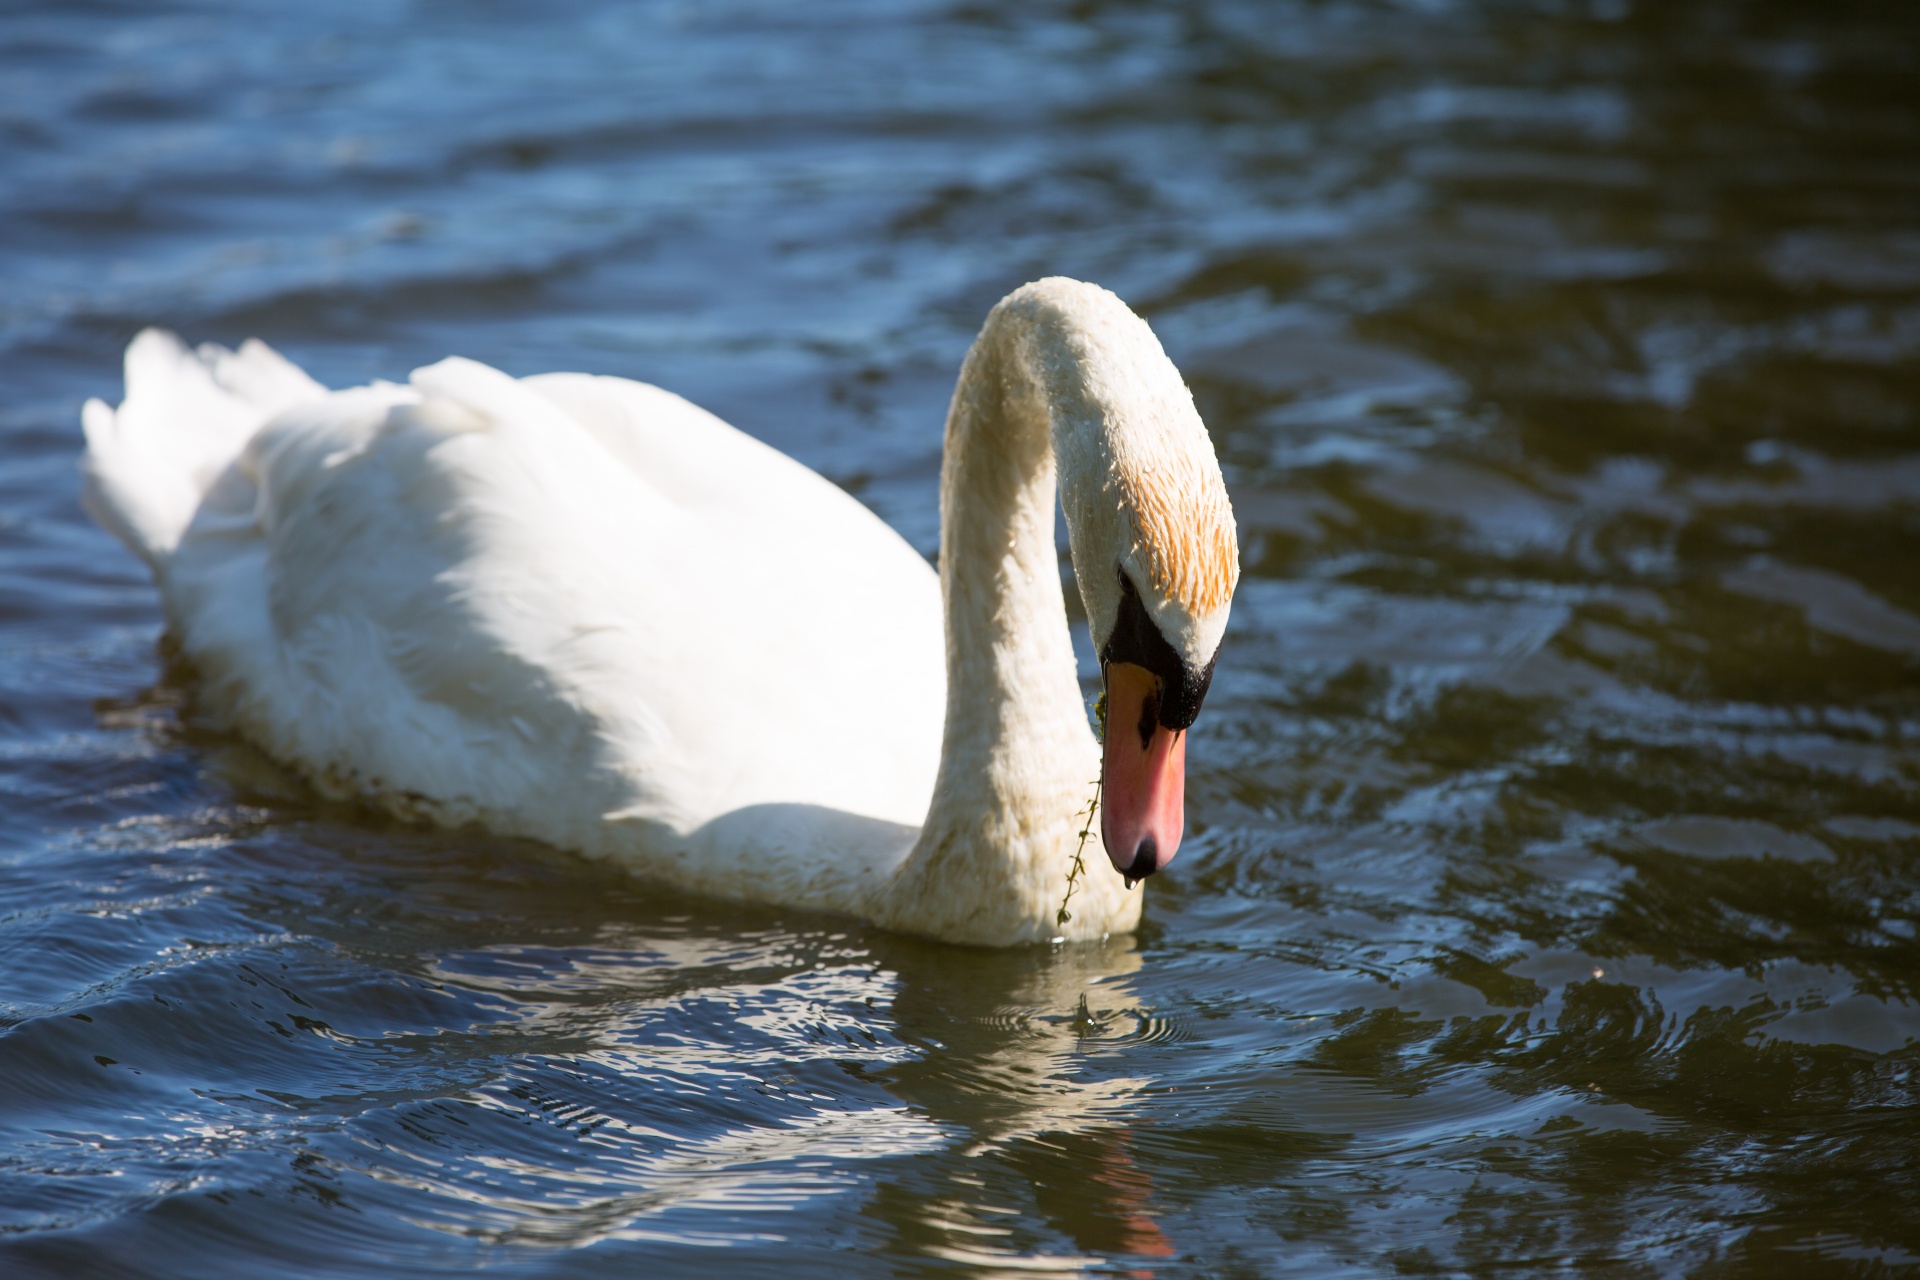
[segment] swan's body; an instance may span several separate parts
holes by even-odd
[[[1119,388],[1136,402],[1192,403],[1145,326],[1102,290],[1047,280],[997,308],[1001,340],[1024,344],[996,362],[991,319],[956,393],[943,486],[946,641],[942,648],[942,579],[885,524],[821,477],[665,391],[625,380],[564,373],[520,380],[458,358],[416,371],[410,383],[329,393],[262,345],[190,353],[168,334],[144,333],[128,351],[128,399],[119,411],[87,405],[89,508],[154,567],[172,633],[201,676],[200,706],[327,790],[443,822],[473,822],[625,863],[639,874],[710,894],[846,912],[912,931],[985,944],[1129,930],[1140,908],[1092,847],[1065,929],[1055,919],[1101,752],[1086,724],[1067,635],[1053,542],[1054,452],[1090,474],[1065,494],[1078,559],[1083,535],[1116,541],[1114,461],[1094,429],[1115,415],[1094,393],[1075,422],[1033,399],[1068,352],[1032,337],[1105,341],[1114,378],[1155,357],[1173,383]],[[1223,627],[1232,566],[1211,610],[1153,600],[1160,630],[1207,662]],[[1137,578],[1176,578],[1135,535],[1112,562]],[[1219,483],[1209,447],[1201,480]],[[1098,634],[1102,600],[1086,591]]]

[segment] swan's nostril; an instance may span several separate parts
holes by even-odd
[[[1151,875],[1158,869],[1158,856],[1157,841],[1153,835],[1148,834],[1141,840],[1132,863],[1124,874],[1130,882],[1142,880]]]

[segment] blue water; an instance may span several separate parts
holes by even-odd
[[[1920,10],[1911,5],[1622,0],[704,4],[10,0],[0,17],[0,1273],[8,1277],[820,1276],[1874,1276],[1920,1272]],[[1248,569],[1190,764],[1190,835],[1135,940],[989,953],[912,942],[839,920],[687,899],[542,846],[395,824],[321,801],[247,746],[198,726],[143,569],[78,510],[79,402],[120,396],[119,352],[147,324],[226,344],[259,335],[334,386],[464,353],[517,373],[579,368],[667,385],[823,471],[931,551],[943,405],[970,335],[1004,291],[1049,272],[1101,281],[1147,314],[1190,379],[1226,466]]]

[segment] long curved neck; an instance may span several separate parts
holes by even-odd
[[[1055,922],[1100,762],[1079,688],[1065,613],[1054,530],[1061,380],[1080,377],[1071,312],[1056,306],[1017,306],[1018,293],[994,310],[963,365],[947,422],[941,492],[941,581],[945,607],[947,698],[941,765],[927,821],[912,853],[895,876],[882,914],[897,926],[962,941],[996,944],[1130,929],[1138,916],[1139,894],[1123,897],[1096,835],[1088,839],[1070,927]],[[1069,443],[1062,454],[1077,463],[1078,453]]]
[[[941,494],[941,579],[945,610],[948,690],[939,791],[993,800],[1004,806],[1052,798],[1060,752],[1090,740],[1064,610],[1055,533],[1056,470],[1047,400],[1034,374],[1037,350],[1050,335],[997,310],[964,364],[946,427]],[[1067,786],[1076,797],[1086,792],[1092,777],[1068,752]]]

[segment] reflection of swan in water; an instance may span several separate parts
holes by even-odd
[[[1044,950],[962,952],[884,934],[826,948],[827,964],[811,965],[812,941],[786,932],[689,934],[617,928],[553,948],[546,937],[445,954],[423,977],[514,1008],[513,1041],[547,1048],[447,1106],[415,1111],[376,1150],[335,1153],[348,1169],[419,1194],[418,1221],[511,1247],[574,1249],[607,1240],[719,1239],[742,1220],[759,1230],[785,1210],[839,1196],[879,1228],[892,1255],[962,1261],[982,1274],[1080,1270],[1106,1255],[1162,1256],[1171,1247],[1153,1222],[1151,1183],[1129,1154],[1135,1097],[1147,1081],[1113,1071],[1114,1051],[1165,1033],[1127,988],[1141,960],[1130,938]],[[684,1110],[677,1097],[733,1099],[725,1106]],[[529,1146],[509,1137],[531,1122],[547,1136]]]
[[[891,1072],[894,1092],[922,1106],[943,1122],[963,1126],[975,1149],[1044,1132],[1072,1133],[1122,1122],[1128,1100],[1147,1082],[1131,1078],[1099,1078],[1081,1068],[1101,1056],[1101,1043],[1134,1038],[1146,1031],[1146,1015],[1123,981],[1141,966],[1131,939],[1121,938],[1042,953],[970,954],[957,966],[951,956],[904,956],[905,947],[889,948],[888,960],[899,968],[902,984],[892,1003],[897,1033],[910,1042],[932,1041],[941,1051]],[[940,963],[957,972],[936,972]]]
[[[896,1031],[905,1039],[939,1047],[888,1072],[888,1088],[960,1139],[963,1160],[943,1163],[951,1190],[927,1202],[915,1247],[979,1269],[978,1275],[1076,1272],[1110,1254],[1168,1257],[1174,1249],[1153,1218],[1151,1180],[1130,1154],[1130,1136],[1137,1096],[1150,1081],[1103,1071],[1118,1047],[1160,1037],[1166,1029],[1136,999],[1127,980],[1142,964],[1132,938],[1118,939],[1036,953],[975,953],[956,966],[951,955],[903,941],[885,949],[884,959],[901,974],[893,1010]],[[1035,1211],[1090,1256],[1031,1255],[1010,1245],[1006,1209],[979,1176],[988,1155],[1030,1186]]]
[[[940,577],[880,520],[822,478],[664,390],[620,379],[556,373],[522,380],[458,357],[415,372],[410,383],[330,393],[262,345],[193,351],[152,330],[129,347],[127,402],[85,406],[87,506],[151,565],[179,648],[199,672],[201,709],[328,790],[442,822],[472,822],[613,860],[650,881],[723,897],[847,913],[907,932],[993,946],[1132,930],[1141,904],[1117,874],[1087,874],[1061,915],[1091,779],[1103,778],[1100,828],[1114,869],[1140,879],[1169,861],[1182,834],[1185,739],[1210,679],[1238,570],[1233,520],[1214,452],[1185,385],[1147,325],[1104,289],[1056,278],[1018,289],[993,310],[963,365],[946,428]],[[1055,542],[1056,478],[1114,728],[1101,749],[1088,728],[1067,630]]]

